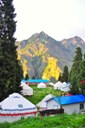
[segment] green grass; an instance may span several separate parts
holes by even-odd
[[[22,119],[16,122],[12,123],[4,123],[0,124],[0,128],[85,128],[85,115],[81,114],[80,116],[80,114],[76,115],[69,115],[65,114],[61,114],[59,115],[52,116],[46,117],[39,117],[35,118],[37,117],[33,118],[35,117],[24,119]]]
[[[42,100],[45,96],[49,94],[54,94],[52,95],[57,96],[61,95],[62,92],[58,90],[53,90],[55,89],[51,86],[49,86],[46,88],[40,89],[36,87],[38,86],[34,85],[31,85],[31,87],[32,87],[34,91],[33,96],[27,97],[27,96],[25,97],[33,103],[36,104]]]

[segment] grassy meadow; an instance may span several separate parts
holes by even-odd
[[[34,117],[25,119],[22,119],[16,122],[12,123],[2,123],[0,124],[0,128],[85,128],[85,116],[84,114],[74,115],[61,114],[59,115],[52,116],[46,117],[36,117],[38,118]]]
[[[48,86],[49,87],[45,88],[40,89],[42,88],[38,88],[36,87],[38,86],[34,85],[29,86],[32,87],[34,91],[33,96],[28,97],[28,96],[25,97],[33,103],[36,104],[42,100],[45,96],[49,94],[53,94],[54,96],[58,96],[64,93],[59,90],[54,90],[53,86],[48,85]]]

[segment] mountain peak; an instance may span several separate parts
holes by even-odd
[[[41,39],[42,40],[43,39],[47,40],[48,36],[49,37],[45,32],[41,31],[38,36],[40,40]]]
[[[45,32],[41,31],[39,34],[39,37],[47,37],[47,34]]]
[[[83,40],[78,36],[73,37],[78,41]]]
[[[42,31],[38,34],[43,35],[45,35],[45,33],[46,32]]]

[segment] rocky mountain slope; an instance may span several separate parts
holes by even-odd
[[[16,42],[17,47],[18,45],[17,51],[18,55],[18,59],[22,61],[21,62],[23,67],[24,75],[24,77],[27,73],[31,79],[33,77],[38,78],[49,79],[53,78],[57,79],[60,73],[62,73],[63,68],[66,64],[68,66],[69,70],[70,70],[72,63],[72,62],[76,47],[81,47],[83,52],[84,52],[85,47],[85,43],[81,38],[76,36],[72,38],[61,40],[63,41],[57,41],[43,32],[39,32],[41,33],[37,33],[31,36],[29,39],[21,41],[22,42]]]

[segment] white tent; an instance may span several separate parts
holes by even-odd
[[[70,88],[68,87],[63,87],[62,86],[61,91],[65,92],[69,92],[70,90]]]
[[[42,101],[46,101],[54,97],[55,96],[51,94],[47,94],[49,95],[46,95]]]
[[[28,95],[29,96],[33,95],[33,89],[30,87],[25,83],[21,83],[20,87],[22,87],[22,91],[21,91],[23,95]]]
[[[10,122],[11,122],[21,119],[21,117],[26,117],[24,118],[31,116],[33,116],[37,114],[37,109],[35,105],[29,101],[19,94],[18,93],[14,93],[10,95],[8,96],[10,97],[8,97],[0,103],[0,122],[7,122],[5,121]]]
[[[54,84],[54,89],[61,89],[62,85],[62,82],[58,81],[58,82]]]
[[[50,82],[49,85],[54,86],[54,83],[52,82]]]
[[[53,98],[54,96],[51,94],[47,94],[49,95],[45,96],[43,100],[39,102],[36,106],[39,107],[40,110],[46,110],[47,105],[46,107],[46,101],[47,101]]]
[[[70,91],[70,85],[65,82],[62,83],[61,91],[67,92]]]
[[[46,110],[46,102],[45,101],[41,101],[35,106],[39,107],[39,110]]]
[[[46,88],[46,84],[41,82],[41,84],[40,82],[37,86],[37,88]]]
[[[67,87],[68,86],[66,82],[63,82],[62,85],[63,87]]]

